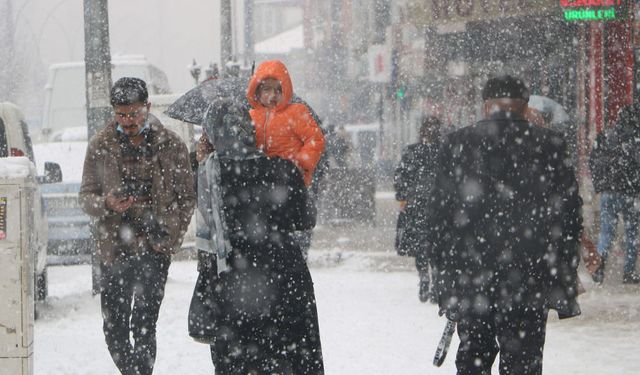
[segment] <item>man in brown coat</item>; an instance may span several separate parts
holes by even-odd
[[[149,111],[150,105],[145,82],[136,78],[125,77],[116,82],[111,91],[111,102],[116,117],[90,140],[85,158],[80,198],[84,211],[94,218],[93,234],[101,266],[101,303],[104,322],[103,329],[108,348],[115,363],[122,374],[152,374],[156,352],[156,325],[172,254],[179,249],[191,218],[196,201],[187,147],[176,134],[166,129]]]

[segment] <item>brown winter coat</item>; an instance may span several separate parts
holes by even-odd
[[[161,172],[153,174],[151,193],[153,201],[153,211],[159,222],[169,233],[170,243],[163,251],[167,253],[173,253],[180,249],[183,238],[191,219],[196,202],[193,174],[190,165],[187,147],[176,134],[166,129],[153,115],[148,115],[152,133],[156,132],[152,142],[154,170]],[[107,209],[105,205],[106,194],[110,191],[119,189],[123,185],[121,174],[122,157],[117,137],[115,122],[111,122],[90,140],[85,157],[82,181],[79,196],[80,202],[84,211],[95,219],[94,235],[98,252],[103,263],[109,263],[122,252],[123,246],[118,234],[122,221],[122,215]]]

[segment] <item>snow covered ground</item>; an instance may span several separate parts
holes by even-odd
[[[444,326],[444,319],[437,317],[436,306],[420,303],[417,298],[417,275],[413,272],[376,270],[357,256],[343,256],[341,262],[311,267],[318,303],[321,335],[327,375],[357,375],[361,374],[398,375],[453,374],[457,340],[455,336],[448,358],[442,368],[435,368],[431,363],[437,342]],[[631,375],[640,373],[640,313],[639,286],[623,286],[611,279],[611,285],[595,289],[590,282],[585,282],[588,292],[581,297],[583,316],[560,322],[553,316],[549,321],[544,363],[544,374],[617,375]],[[41,316],[35,325],[35,374],[64,374],[117,374],[107,351],[102,332],[99,298],[91,296],[89,265],[50,267],[50,297],[41,310]],[[186,335],[186,317],[196,275],[196,262],[180,261],[172,264],[158,326],[158,351],[155,374],[214,374],[207,346],[195,342]],[[312,256],[327,256],[315,252]]]

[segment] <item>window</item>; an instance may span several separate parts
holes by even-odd
[[[8,147],[4,121],[0,118],[0,157],[7,157],[8,155]]]
[[[32,142],[29,133],[28,129],[28,125],[25,121],[21,120],[20,123],[22,130],[22,134],[23,134],[27,157],[33,162],[35,163]]]

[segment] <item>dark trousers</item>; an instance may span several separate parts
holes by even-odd
[[[425,250],[421,249],[421,250],[416,252],[415,259],[416,268],[419,273],[421,281],[426,280],[427,284],[430,279],[430,269],[432,275],[435,273],[432,262],[429,256]]]
[[[133,256],[122,256],[115,260],[112,265],[101,265],[102,279],[101,303],[103,319],[103,329],[108,349],[116,366],[123,375],[152,375],[156,352],[156,324],[164,292],[170,261],[170,256],[153,252],[145,252],[144,254]],[[132,333],[133,344],[129,338]]]
[[[546,328],[547,311],[543,309],[522,308],[518,307],[509,311],[503,311],[481,315],[463,317],[458,323],[457,328],[460,341],[456,359],[457,375],[489,375],[497,354],[500,353],[499,374],[504,375],[542,375],[542,362]]]

